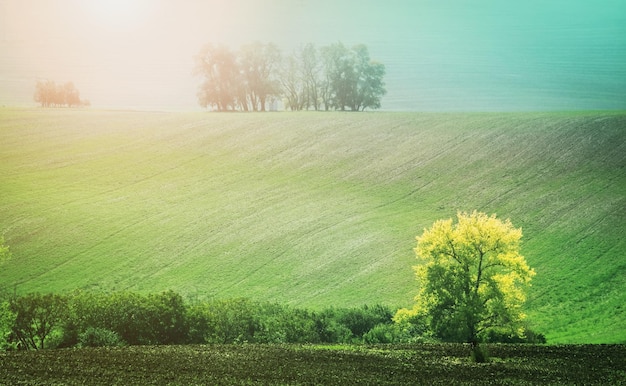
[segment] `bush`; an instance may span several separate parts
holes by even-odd
[[[188,335],[187,307],[182,297],[177,293],[171,290],[158,294],[150,295],[144,300],[147,309],[145,313],[146,317],[146,325],[150,330],[152,335],[150,339],[154,344],[178,344],[187,343]]]
[[[61,347],[70,347],[79,343],[79,333],[84,332],[91,328],[108,330],[114,332],[125,342],[132,345],[145,344],[182,344],[188,341],[189,329],[187,318],[187,308],[181,296],[172,291],[155,294],[146,296],[128,292],[120,292],[109,294],[78,292],[69,298],[69,316],[65,322]]]
[[[247,299],[242,298],[240,299],[222,300],[199,304],[191,308],[188,313],[190,342],[199,343],[237,343],[254,342],[254,336],[261,328],[261,324],[259,318],[258,305]]]
[[[492,329],[487,332],[484,337],[484,341],[490,343],[521,343],[542,344],[546,344],[546,337],[542,334],[526,328],[523,335],[521,336],[518,334],[512,333],[507,330],[502,330]]]
[[[9,307],[9,303],[5,301],[0,302],[0,350],[9,350],[17,348],[15,342],[10,342],[10,337],[14,325],[16,320],[16,314],[12,312]]]
[[[309,312],[310,311],[289,307],[284,305],[269,303],[259,303],[257,306],[257,311],[259,315],[260,329],[255,334],[254,341],[258,343],[316,343],[320,342],[320,337],[316,327],[315,315]]]
[[[365,305],[358,308],[329,308],[323,312],[323,318],[327,320],[330,327],[341,335],[340,339],[346,340],[345,329],[349,330],[351,335],[349,341],[335,340],[333,342],[342,343],[357,343],[361,342],[365,334],[379,324],[391,324],[393,315],[389,308],[381,305],[369,306]]]
[[[546,344],[547,342],[545,335],[529,329],[525,329],[525,341],[526,343],[539,344]]]
[[[42,349],[47,347],[46,342],[48,338],[61,335],[61,326],[67,315],[67,305],[66,298],[62,296],[54,294],[44,294],[34,293],[11,299],[9,303],[9,309],[11,313],[15,314],[15,320],[12,331],[13,341],[20,347],[24,349]]]
[[[356,344],[413,343],[436,341],[424,317],[413,310],[400,309],[393,318],[390,308],[380,305],[349,308],[328,308],[321,311],[311,311],[275,303],[256,301],[244,298],[197,302],[192,305],[186,304],[180,295],[172,291],[146,295],[128,292],[117,292],[109,294],[78,291],[68,296],[32,294],[13,298],[8,302],[0,303],[0,349],[22,348],[30,349],[47,348],[83,346],[115,346],[120,344],[137,345],[227,343],[344,343]],[[546,343],[543,335],[527,329],[522,337],[506,329],[492,329],[480,336],[480,342]],[[474,353],[480,361],[480,353]]]
[[[107,329],[101,328],[90,327],[84,332],[79,335],[79,347],[96,347],[119,346],[123,346],[124,343],[120,336],[115,332]]]
[[[393,318],[394,323],[401,332],[403,338],[402,343],[414,343],[435,342],[440,341],[435,338],[432,330],[430,329],[427,317],[415,308],[411,309],[401,308],[396,313]]]
[[[384,306],[365,306],[358,308],[330,308],[317,313],[273,303],[253,301],[245,298],[239,299],[221,300],[197,304],[189,308],[187,313],[188,323],[188,343],[313,343],[362,343],[364,334],[381,324],[392,324],[392,312]],[[369,340],[397,340],[400,332],[388,326],[387,337],[370,335]]]
[[[316,320],[316,326],[321,342],[328,343],[352,343],[354,339],[352,332],[349,328],[344,325],[339,323],[331,317],[320,315]]]
[[[373,328],[369,331],[363,335],[363,343],[372,344],[378,344],[399,343],[404,341],[408,341],[408,336],[404,335],[398,325],[394,324],[378,324]]]

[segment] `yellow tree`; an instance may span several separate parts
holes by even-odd
[[[493,216],[474,211],[470,214],[458,212],[456,224],[452,219],[437,221],[417,239],[416,255],[420,264],[415,267],[420,288],[413,310],[401,309],[396,316],[397,320],[406,319],[425,318],[433,332],[442,339],[449,341],[465,341],[477,344],[482,334],[494,329],[508,329],[512,334],[523,335],[523,329],[521,323],[525,317],[521,307],[525,301],[525,290],[535,273],[528,265],[519,251],[522,230],[514,227],[509,220],[502,221]]]

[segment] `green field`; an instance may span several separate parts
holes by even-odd
[[[556,346],[510,345],[487,345],[491,356],[490,363],[472,363],[468,356],[469,346],[457,344],[423,344],[418,345],[366,346],[264,345],[155,346],[112,348],[48,350],[0,353],[0,374],[5,374],[0,384],[40,385],[47,384],[80,385],[88,384],[151,385],[347,385],[462,385],[621,385],[626,384],[626,345]]]
[[[545,334],[549,343],[597,343],[626,342],[626,148],[626,112],[557,113],[302,113],[232,114],[24,109],[0,109],[0,229],[14,256],[0,271],[0,282],[6,291],[64,292],[76,289],[154,292],[172,289],[191,298],[247,297],[313,308],[381,303],[396,307],[409,306],[416,291],[413,270],[415,237],[436,220],[475,209],[507,218],[524,231],[522,253],[537,273],[526,305],[533,329]]]

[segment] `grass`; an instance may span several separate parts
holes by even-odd
[[[0,353],[0,373],[4,374],[0,383],[25,385],[46,384],[151,384],[158,385],[199,384],[226,385],[300,385],[359,384],[400,385],[413,384],[436,385],[465,384],[554,385],[583,384],[587,385],[624,384],[626,377],[626,347],[622,345],[557,346],[495,345],[489,347],[490,357],[489,363],[473,363],[469,358],[470,346],[455,344],[429,344],[355,347],[346,346],[342,349],[327,349],[317,346],[269,345],[161,346],[140,346],[120,348],[73,349]]]
[[[242,114],[164,113],[84,110],[0,109],[0,228],[15,257],[0,270],[0,282],[7,290],[64,292],[79,288],[108,291],[125,289],[150,293],[171,289],[191,297],[221,298],[242,296],[314,308],[382,303],[393,306],[409,306],[417,289],[413,273],[415,236],[438,219],[453,217],[458,210],[479,210],[509,219],[524,231],[522,252],[537,273],[528,300],[529,321],[553,343],[599,343],[626,342],[626,194],[626,114],[620,112],[451,114],[403,113],[326,114],[318,113]]]

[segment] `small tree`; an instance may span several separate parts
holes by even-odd
[[[242,95],[242,84],[240,70],[235,53],[226,47],[207,44],[195,58],[196,64],[194,71],[195,75],[203,77],[203,81],[199,88],[197,96],[199,104],[203,107],[212,107],[220,111],[232,110],[236,108],[238,99],[242,106],[248,106],[245,102],[245,91]]]
[[[385,66],[381,63],[370,60],[369,52],[366,46],[361,44],[352,48],[356,56],[356,68],[358,76],[357,87],[357,91],[351,106],[352,110],[357,111],[361,111],[367,108],[377,109],[381,107],[381,99],[386,93],[385,84],[383,80],[385,73]]]
[[[239,64],[245,83],[249,102],[253,111],[266,111],[266,103],[270,97],[279,95],[280,88],[278,80],[275,77],[275,72],[279,69],[281,61],[281,53],[277,46],[271,43],[265,44],[258,42],[242,46],[239,55]]]
[[[61,85],[57,85],[54,81],[49,80],[45,82],[38,80],[35,86],[34,100],[42,105],[42,107],[63,106],[73,107],[74,106],[88,105],[89,101],[86,105],[80,99],[80,94],[72,82],[67,82]]]
[[[4,350],[16,347],[10,340],[11,335],[13,327],[15,324],[16,315],[10,309],[10,305],[8,301],[0,301],[0,350]]]
[[[514,334],[520,336],[524,333],[522,323],[525,317],[521,308],[525,300],[524,290],[535,273],[527,264],[519,249],[522,230],[513,227],[509,220],[501,221],[495,217],[474,211],[470,214],[458,213],[458,221],[455,225],[452,219],[437,221],[417,239],[416,255],[421,264],[415,267],[420,288],[413,311],[400,310],[403,316],[420,315],[427,321],[435,335],[446,341],[466,341],[476,345],[482,336],[493,329],[507,328]]]
[[[80,99],[80,94],[78,90],[77,90],[72,82],[67,82],[61,86],[59,94],[62,95],[62,99],[59,100],[60,104],[65,105],[69,107],[76,106],[80,106],[81,102]]]
[[[301,72],[305,87],[304,93],[305,99],[305,108],[313,107],[316,111],[320,109],[320,99],[322,91],[321,89],[322,85],[321,75],[322,69],[320,61],[318,57],[318,51],[312,43],[307,43],[300,52]]]
[[[303,100],[304,90],[304,83],[300,76],[296,56],[290,56],[285,59],[281,73],[280,81],[283,89],[285,107],[293,111],[296,110],[302,110],[304,104]]]
[[[51,335],[61,324],[67,313],[66,299],[60,295],[52,294],[43,295],[38,293],[34,293],[12,299],[9,305],[9,310],[16,315],[15,324],[13,330],[13,334],[24,349],[41,349],[45,348],[45,342]]]
[[[42,107],[49,107],[55,104],[57,99],[56,93],[57,89],[55,82],[49,80],[45,82],[38,80],[36,83],[35,89],[34,100],[39,103],[40,103]]]
[[[355,66],[355,54],[341,43],[337,43],[326,47],[322,47],[321,52],[323,57],[325,69],[330,91],[328,102],[332,107],[338,110],[345,111],[347,107],[352,106],[356,96],[358,77]]]
[[[383,80],[385,73],[385,65],[371,60],[367,46],[361,44],[349,49],[341,43],[325,46],[321,50],[326,75],[327,93],[321,93],[326,105],[342,111],[348,108],[352,111],[362,111],[367,108],[376,109],[381,107],[381,99],[386,93],[385,84]]]

